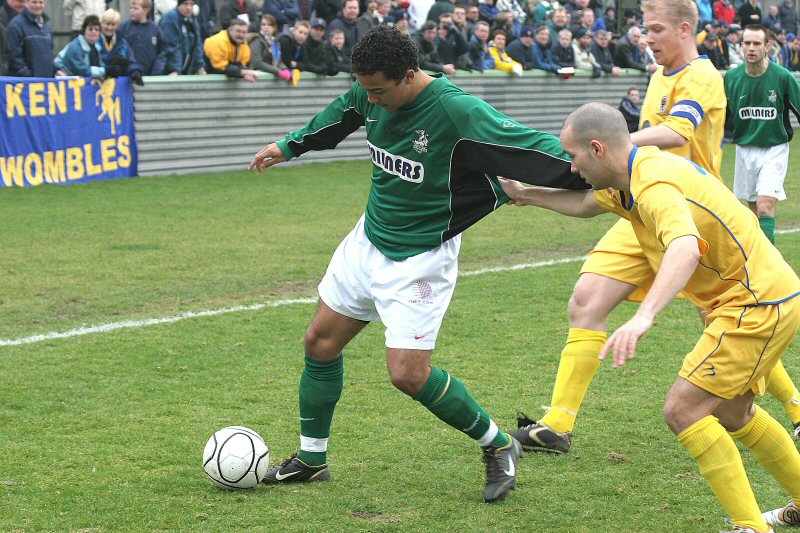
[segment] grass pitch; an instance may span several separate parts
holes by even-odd
[[[484,474],[477,446],[392,387],[386,374],[382,326],[373,324],[346,349],[344,394],[336,413],[330,448],[332,482],[231,492],[216,490],[200,467],[205,440],[218,428],[236,423],[257,429],[270,445],[273,464],[292,454],[298,443],[297,387],[302,363],[302,336],[314,313],[314,304],[298,303],[0,347],[0,531],[555,531],[596,532],[717,531],[724,526],[722,509],[661,419],[661,404],[680,364],[701,329],[691,305],[675,301],[641,344],[638,357],[619,371],[603,364],[582,409],[572,452],[562,457],[529,454],[519,466],[519,488],[501,505],[485,505],[480,498]],[[270,169],[266,174],[236,173],[131,179],[74,186],[3,190],[0,199],[4,220],[0,286],[0,339],[11,340],[96,325],[311,297],[335,247],[363,212],[368,186],[368,161]],[[511,427],[518,409],[538,418],[549,398],[567,328],[566,303],[581,263],[576,261],[548,266],[462,276],[434,353],[434,363],[460,377],[501,426]],[[461,258],[461,272],[582,256],[615,220],[611,215],[589,220],[570,219],[541,210],[504,207],[465,234]],[[787,494],[745,453],[744,459],[759,502],[764,509],[785,505]],[[786,184],[790,200],[779,205],[778,230],[800,227],[800,198],[794,154]],[[800,233],[778,234],[778,246],[796,268],[800,267]],[[611,328],[623,323],[635,308],[625,303],[612,315]],[[794,345],[784,361],[797,380],[800,360]],[[766,397],[761,404],[789,425],[776,401]],[[726,176],[732,176],[733,151],[726,152]]]

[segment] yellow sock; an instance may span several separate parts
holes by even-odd
[[[800,456],[790,436],[776,420],[759,406],[755,406],[755,415],[743,428],[729,434],[751,450],[756,458],[764,467],[789,493],[793,501],[800,502]]]
[[[562,352],[551,402],[551,408],[540,421],[558,432],[571,432],[575,424],[575,420],[589,386],[601,362],[598,357],[606,340],[606,333],[601,331],[594,331],[577,328],[570,328],[566,344]]]
[[[780,360],[777,365],[771,370],[767,391],[782,403],[783,407],[793,424],[800,423],[800,394],[788,374],[783,364]]]
[[[768,531],[769,528],[763,519],[748,479],[738,450],[732,438],[719,423],[718,418],[708,415],[683,431],[677,437],[679,442],[689,453],[692,458],[698,463],[701,474],[710,486],[716,497],[734,524],[744,527],[749,527],[757,531]]]

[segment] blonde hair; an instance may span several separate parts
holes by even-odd
[[[695,36],[699,17],[696,3],[692,0],[642,0],[641,5],[642,12],[651,11],[657,9],[661,9],[667,19],[671,21],[676,28],[683,22],[687,22],[690,26],[692,35]]]
[[[119,24],[121,18],[120,13],[113,9],[107,9],[102,16],[100,21],[113,24]]]

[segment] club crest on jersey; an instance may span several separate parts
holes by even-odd
[[[771,103],[775,103],[777,100],[777,95],[775,90],[770,88],[769,93],[768,99]]]
[[[421,154],[427,153],[428,149],[429,135],[423,130],[415,130],[415,132],[420,137],[412,142],[412,146],[414,150]]]
[[[424,167],[422,163],[407,159],[403,157],[392,154],[367,142],[371,158],[374,164],[389,174],[395,175],[406,181],[417,183],[422,183],[424,176]]]
[[[663,116],[666,112],[668,104],[668,97],[665,95],[661,97],[659,109],[659,114]]]

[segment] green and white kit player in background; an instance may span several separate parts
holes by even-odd
[[[509,200],[496,179],[497,174],[529,183],[559,188],[584,189],[589,186],[570,170],[570,164],[556,137],[523,126],[452,84],[445,77],[432,77],[418,69],[418,51],[410,39],[394,28],[382,25],[372,28],[353,49],[352,67],[357,83],[301,128],[258,152],[249,166],[259,171],[312,150],[330,149],[359,127],[366,126],[369,152],[373,162],[372,182],[365,214],[335,252],[319,288],[320,298],[315,316],[305,335],[305,364],[300,380],[300,452],[267,473],[264,483],[303,482],[330,478],[326,455],[334,410],[343,388],[343,349],[370,321],[382,321],[386,328],[387,366],[393,385],[426,407],[441,420],[476,440],[482,448],[487,476],[483,499],[488,502],[501,501],[516,484],[516,463],[522,452],[519,443],[498,427],[457,378],[431,364],[431,352],[455,287],[461,232]]]
[[[769,43],[766,29],[759,25],[749,25],[743,30],[742,45],[745,63],[727,72],[724,81],[730,114],[734,122],[734,142],[737,146],[734,180],[734,192],[737,198],[747,201],[750,207],[758,217],[761,228],[774,244],[775,214],[776,201],[786,199],[783,185],[788,165],[789,143],[793,134],[789,119],[790,109],[800,120],[800,88],[792,73],[767,59]]]

